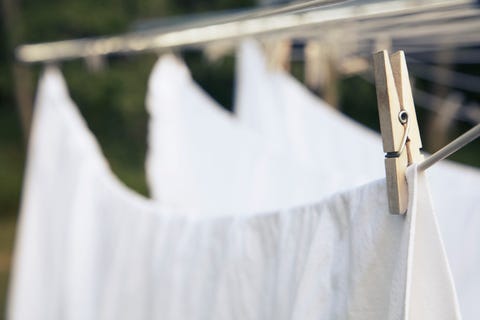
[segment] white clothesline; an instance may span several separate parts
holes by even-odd
[[[442,10],[452,7],[463,6],[473,6],[476,1],[468,0],[445,0],[433,2],[419,1],[394,0],[381,2],[367,1],[355,2],[356,5],[334,6],[319,10],[297,13],[300,8],[299,4],[295,5],[288,10],[274,9],[278,11],[271,15],[264,13],[259,17],[252,13],[253,18],[247,18],[226,22],[220,22],[216,24],[184,27],[181,26],[177,29],[145,31],[107,37],[61,41],[21,46],[17,48],[16,55],[18,60],[27,63],[58,61],[119,53],[125,54],[163,50],[177,47],[198,45],[218,41],[231,42],[245,37],[283,32],[315,27],[326,24],[348,22],[353,20],[364,19],[362,23],[366,20],[419,12]],[[314,2],[318,4],[332,3],[332,1],[310,1],[300,7],[307,8],[312,6]]]
[[[456,139],[451,142],[447,145],[428,157],[422,162],[418,164],[419,171],[423,171],[429,168],[440,160],[444,159],[457,151],[479,137],[480,137],[480,124],[477,125]]]

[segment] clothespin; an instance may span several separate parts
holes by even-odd
[[[271,70],[281,70],[290,71],[290,66],[291,58],[292,44],[290,39],[271,39],[265,41],[265,51],[268,58],[268,68]]]
[[[422,146],[407,67],[404,52],[399,51],[389,56],[386,50],[374,54],[374,66],[377,97],[381,131],[384,151],[386,155],[385,163],[388,195],[390,212],[394,214],[406,214],[408,203],[408,192],[405,174],[407,166],[420,161],[424,158],[420,151]]]
[[[93,73],[99,72],[105,69],[107,62],[105,58],[105,57],[98,55],[93,55],[85,58],[86,65],[88,70]]]

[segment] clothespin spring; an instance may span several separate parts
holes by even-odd
[[[407,143],[410,126],[408,112],[404,110],[401,110],[398,115],[398,119],[400,123],[404,126],[404,133],[399,151],[391,152],[387,152],[385,156],[387,158],[398,158],[402,154],[405,149]]]

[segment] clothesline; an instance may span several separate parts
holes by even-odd
[[[413,91],[414,91],[415,99],[417,103],[416,106],[426,109],[430,111],[438,114],[443,112],[437,107],[445,103],[445,98],[441,98],[437,96],[433,95],[421,90],[414,88]],[[480,105],[474,103],[462,105],[459,111],[453,114],[449,114],[448,116],[457,121],[459,121],[474,125],[480,122]],[[461,93],[457,92],[452,93],[455,95],[461,96]]]
[[[423,171],[429,168],[437,162],[446,158],[457,151],[465,146],[469,143],[480,137],[480,124],[477,125],[451,142],[447,145],[430,156],[420,163],[418,165],[419,170]]]
[[[413,63],[412,66],[412,73],[418,77],[424,79],[440,84],[455,88],[464,90],[472,92],[480,93],[480,77],[447,69],[447,68],[421,63]],[[446,78],[439,77],[435,75],[440,73],[447,74]]]
[[[131,53],[161,50],[178,47],[204,44],[214,41],[230,42],[249,36],[291,32],[320,25],[352,21],[356,19],[373,19],[380,16],[385,17],[417,12],[421,12],[459,6],[474,6],[476,1],[460,0],[444,0],[431,3],[402,0],[395,0],[379,3],[364,1],[357,3],[329,7],[322,10],[316,10],[300,13],[267,15],[262,17],[195,27],[184,29],[180,26],[176,30],[135,32],[123,35],[90,39],[69,40],[49,43],[20,46],[17,51],[17,57],[20,61],[32,63],[36,62],[57,61],[116,53]],[[297,11],[299,7],[295,6],[290,10]]]
[[[415,97],[420,103],[416,104],[416,107],[424,108],[432,112],[440,112],[437,106],[445,100],[436,96],[423,91],[417,88],[412,88],[414,93]],[[473,116],[469,115],[469,112],[462,112],[449,116],[453,118],[452,119],[472,124],[477,124],[479,119],[480,118],[473,113]],[[371,84],[374,84],[374,81],[369,73],[359,73],[359,75],[362,79]],[[469,109],[478,108],[476,104],[470,106],[464,106]],[[461,110],[463,110],[463,105]]]

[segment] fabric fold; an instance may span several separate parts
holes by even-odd
[[[244,103],[239,99],[236,107],[239,120],[259,132],[282,130],[288,133],[285,141],[275,143],[282,144],[307,168],[335,179],[338,190],[346,189],[363,184],[370,180],[385,176],[381,138],[378,134],[343,115],[309,92],[306,88],[290,75],[282,71],[272,71],[268,72],[264,55],[259,44],[251,39],[241,44],[238,50],[237,76],[239,80],[237,96],[249,96],[249,103]],[[427,174],[430,180],[433,200],[445,246],[456,284],[463,316],[467,319],[476,319],[480,313],[480,306],[477,302],[480,291],[480,256],[478,248],[480,237],[478,230],[480,226],[480,203],[477,199],[480,182],[480,170],[448,161],[442,161],[431,168]],[[262,87],[253,87],[248,84],[256,78],[264,79]],[[272,135],[265,134],[264,139],[271,139]],[[274,98],[264,96],[275,92]],[[268,100],[272,104],[264,104]],[[278,126],[272,129],[273,124]],[[252,114],[248,117],[243,115]]]
[[[455,308],[447,273],[441,272],[425,275],[433,269],[446,270],[445,262],[437,250],[419,250],[421,262],[415,255],[423,229],[419,215],[431,216],[430,207],[416,204],[429,199],[420,183],[410,183],[414,208],[411,216],[393,216],[388,213],[385,180],[379,180],[351,190],[326,197],[314,204],[262,214],[226,215],[193,215],[163,207],[159,202],[146,199],[128,190],[113,176],[97,144],[68,95],[64,82],[57,69],[47,69],[40,81],[28,158],[9,300],[9,319],[69,320],[78,319],[360,319],[451,319]],[[408,267],[412,276],[435,281],[434,290],[419,290],[414,296],[419,301],[441,302],[442,315],[432,308],[414,305],[409,307],[407,282]],[[424,245],[432,249],[441,247],[435,232]],[[411,240],[411,220],[417,215],[416,239]],[[437,297],[426,297],[422,294],[431,294]]]
[[[148,149],[146,165],[147,178],[153,198],[163,203],[195,213],[240,214],[255,212],[268,212],[313,202],[336,191],[335,180],[324,175],[318,175],[312,170],[307,169],[288,152],[264,140],[261,135],[240,124],[235,117],[216,104],[192,79],[185,64],[174,56],[166,55],[157,62],[150,77],[147,107],[151,118],[149,126]]]

